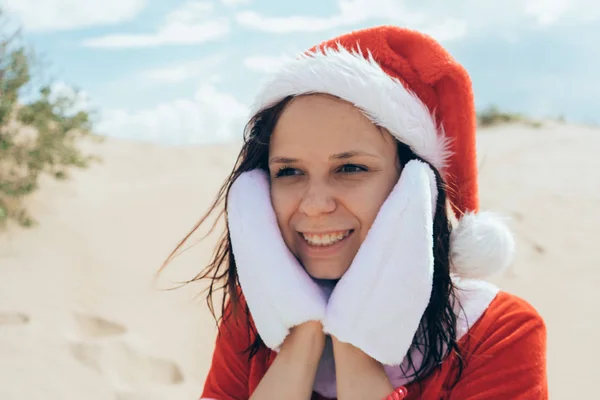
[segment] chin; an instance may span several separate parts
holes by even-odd
[[[330,263],[309,263],[311,264],[305,265],[305,269],[310,276],[316,279],[333,280],[337,280],[341,278],[347,270],[349,266],[347,265],[337,265]]]

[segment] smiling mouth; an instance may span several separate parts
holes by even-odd
[[[343,231],[336,231],[320,234],[304,233],[300,233],[300,234],[307,244],[311,246],[325,247],[333,245],[343,240],[349,236],[355,230],[345,230]]]

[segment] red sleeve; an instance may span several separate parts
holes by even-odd
[[[220,324],[210,369],[206,379],[201,399],[230,400],[247,400],[249,396],[249,378],[250,364],[248,360],[248,353],[244,351],[249,347],[250,343],[247,320],[243,309],[236,314],[237,319],[232,316]],[[225,314],[229,314],[229,306]]]
[[[460,380],[450,392],[449,400],[488,400],[492,399],[537,400],[548,399],[548,390],[546,366],[546,327],[541,317],[530,305],[523,300],[505,293],[500,293],[497,298],[498,306],[492,309],[485,318],[487,323],[473,328],[467,343],[474,343],[471,347],[467,344],[466,365]]]

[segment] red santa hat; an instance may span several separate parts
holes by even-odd
[[[326,93],[350,102],[360,109],[374,124],[386,128],[396,139],[409,146],[413,152],[428,162],[440,172],[448,186],[448,196],[453,205],[459,221],[451,236],[451,261],[453,274],[465,277],[479,278],[491,275],[505,268],[511,263],[514,252],[514,241],[509,230],[496,215],[479,210],[476,144],[476,115],[470,77],[464,68],[433,38],[412,30],[391,26],[382,26],[357,31],[323,42],[297,58],[291,59],[272,75],[256,99],[252,110],[253,114],[277,103],[287,96],[315,93]]]

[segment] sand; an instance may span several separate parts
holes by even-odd
[[[193,284],[174,291],[163,291],[176,281],[192,277],[209,258],[214,238],[198,245],[174,261],[158,284],[152,278],[164,259],[207,208],[233,163],[239,146],[231,145],[178,148],[111,139],[92,148],[104,161],[87,170],[75,171],[68,182],[45,181],[27,203],[40,225],[32,229],[13,228],[0,234],[0,399],[170,400],[199,398],[210,361],[216,326],[200,294],[205,284]],[[484,130],[479,135],[482,207],[511,215],[519,249],[514,267],[492,281],[531,302],[546,320],[549,332],[548,365],[552,399],[595,398],[595,360],[600,358],[600,350],[594,339],[600,336],[600,322],[596,308],[600,303],[600,274],[597,250],[600,196],[600,128],[548,123],[541,130],[512,124]]]

